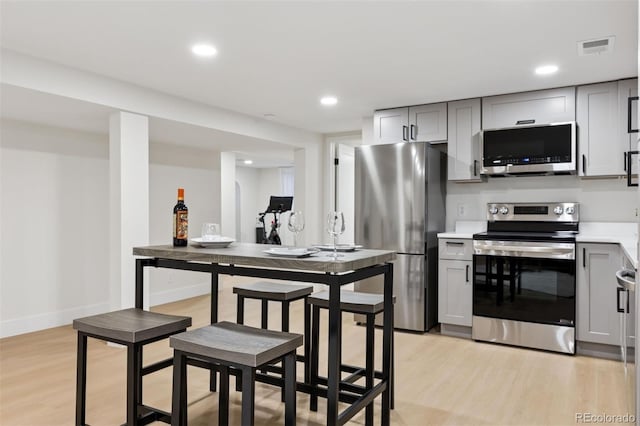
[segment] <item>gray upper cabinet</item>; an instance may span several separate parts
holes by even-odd
[[[579,147],[578,168],[580,176],[613,176],[625,174],[625,155],[629,148],[629,139],[622,138],[618,129],[620,125],[618,110],[619,101],[618,82],[610,82],[577,87],[577,118]]]
[[[582,243],[578,244],[577,275],[576,279],[577,283],[577,340],[587,342],[614,345],[620,345],[620,319],[617,309],[617,285],[615,274],[622,262],[619,245],[615,244],[598,244]]]
[[[401,142],[407,140],[409,131],[408,124],[408,108],[395,108],[393,109],[382,110],[374,112],[374,131],[373,144],[387,144]]]
[[[522,124],[539,124],[561,122],[575,121],[575,87],[570,87],[521,93],[488,97],[482,99],[482,129],[510,127]]]
[[[628,150],[635,150],[636,141],[637,119],[637,78],[582,86],[577,88],[577,117],[579,144],[579,175],[587,177],[606,176],[620,176],[626,174]]]
[[[621,135],[621,142],[622,146],[626,146],[628,150],[635,150],[639,127],[638,120],[638,79],[628,79],[626,80],[620,80],[618,83],[619,120],[618,130]]]
[[[385,144],[403,142],[418,142],[447,143],[447,103],[438,103],[375,111],[374,116],[374,133],[373,144]]]
[[[456,181],[477,182],[481,181],[480,173],[479,142],[479,135],[481,123],[481,100],[478,98],[452,102],[448,102],[448,180]]]

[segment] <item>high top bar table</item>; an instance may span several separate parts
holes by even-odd
[[[145,257],[136,259],[135,307],[143,309],[143,268],[151,267],[204,272],[211,274],[211,324],[218,322],[217,302],[218,282],[219,274],[324,284],[329,286],[329,321],[327,407],[327,424],[332,426],[344,424],[381,394],[382,398],[381,425],[390,425],[390,392],[389,382],[391,362],[391,341],[393,310],[393,260],[397,259],[394,251],[365,249],[344,253],[335,260],[323,251],[304,258],[274,256],[263,252],[273,246],[245,243],[235,243],[225,248],[175,247],[168,245],[133,247],[133,255]],[[340,286],[378,275],[384,275],[384,292],[382,379],[374,388],[357,398],[350,398],[351,405],[340,413],[338,405],[341,395],[339,388],[340,374],[341,331]],[[298,384],[298,390],[313,393],[319,391],[306,384]]]

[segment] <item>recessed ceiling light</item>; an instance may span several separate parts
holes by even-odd
[[[244,164],[249,165],[253,164],[253,161],[251,160],[244,160]]]
[[[326,96],[322,98],[321,97],[320,102],[321,104],[327,106],[331,106],[336,105],[338,101],[336,97],[332,96]]]
[[[543,65],[545,66],[540,66],[535,69],[535,73],[538,75],[547,75],[552,74],[558,71],[558,66],[554,65]]]
[[[217,49],[213,46],[209,44],[197,44],[193,46],[192,47],[192,53],[198,56],[203,57],[212,57],[216,55],[217,53]]]

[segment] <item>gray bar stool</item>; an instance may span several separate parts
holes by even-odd
[[[355,393],[363,393],[373,388],[374,384],[374,378],[382,378],[382,372],[374,370],[374,359],[375,315],[384,311],[384,295],[344,290],[340,290],[340,311],[345,312],[366,315],[366,359],[364,368],[340,363],[341,372],[351,373],[348,377],[341,379],[340,388]],[[314,388],[321,384],[326,386],[327,382],[326,378],[320,377],[318,373],[320,318],[320,308],[329,309],[329,291],[322,291],[313,294],[307,298],[307,303],[313,306],[311,347],[310,384]],[[390,383],[391,409],[394,404],[394,379],[393,366],[394,340],[392,334],[391,345],[392,363],[390,373]],[[365,424],[369,425],[373,424],[373,402],[366,406],[365,419]],[[310,399],[310,407],[311,411],[317,411],[317,393],[312,393]],[[364,388],[354,386],[355,381],[364,376],[365,380]],[[390,312],[392,319],[394,313]],[[392,302],[395,303],[395,295]]]
[[[191,317],[168,315],[132,308],[73,320],[73,328],[78,331],[76,400],[76,426],[85,426],[86,414],[87,341],[87,336],[105,341],[125,345],[127,349],[127,417],[126,425],[131,426],[141,424],[147,424],[155,420],[169,422],[170,414],[159,410],[142,405],[142,380],[143,376],[173,365],[171,358],[143,367],[143,346],[184,331],[193,323]]]
[[[187,426],[187,363],[203,367],[202,361],[209,364],[209,368],[218,370],[220,374],[219,403],[219,425],[228,425],[229,406],[229,367],[241,370],[242,382],[242,406],[241,425],[253,425],[254,419],[255,377],[257,368],[281,359],[283,360],[285,403],[285,425],[294,425],[296,420],[296,348],[302,345],[303,336],[299,334],[260,329],[230,322],[220,322],[208,326],[175,335],[170,338],[170,346],[174,348],[174,356],[172,414],[171,425],[176,426]]]
[[[234,286],[233,291],[237,296],[237,324],[244,324],[244,303],[245,299],[256,299],[261,301],[261,329],[268,329],[268,301],[281,302],[282,317],[281,320],[281,331],[285,332],[289,332],[290,320],[290,303],[299,300],[305,300],[313,291],[313,285],[306,284],[282,283],[262,281],[246,284],[241,284]],[[311,314],[310,307],[305,302],[304,307],[304,354],[301,358],[299,355],[296,359],[304,363],[304,373],[305,383],[309,381],[309,375],[310,343],[309,338],[311,330]],[[236,386],[237,391],[241,389],[241,386]],[[269,370],[274,371],[274,367]]]

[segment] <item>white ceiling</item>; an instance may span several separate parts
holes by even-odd
[[[276,122],[321,133],[360,130],[361,120],[375,109],[577,84],[637,76],[638,0],[508,1],[360,1],[340,2],[316,1],[152,2],[144,1],[38,2],[32,1],[0,2],[1,47],[189,99],[259,117],[274,113]],[[577,56],[577,41],[615,35],[615,51],[601,56]],[[194,59],[189,50],[192,43],[205,41],[215,44],[220,52],[214,60]],[[553,62],[561,68],[556,75],[541,78],[533,74],[534,66]],[[318,100],[324,94],[334,94],[341,101],[333,108],[320,107]]]

